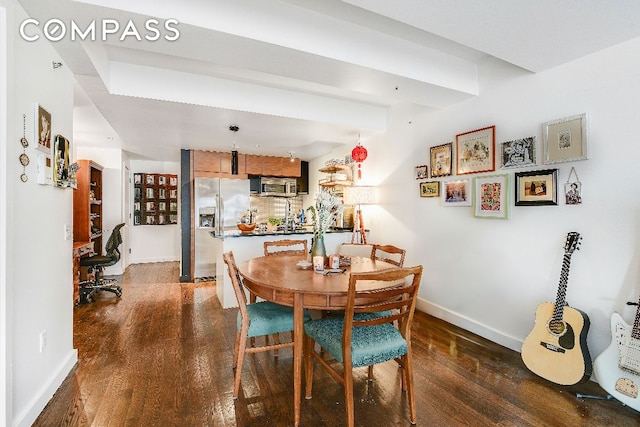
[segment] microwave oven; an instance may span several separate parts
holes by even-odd
[[[257,193],[261,196],[284,197],[293,197],[297,196],[297,180],[293,178],[263,177],[251,179],[251,189],[252,193]]]

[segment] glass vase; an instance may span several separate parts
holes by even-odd
[[[322,256],[325,264],[327,258],[325,244],[324,239],[324,235],[318,234],[314,234],[314,238],[311,250],[311,256],[312,262],[314,257],[318,256]]]

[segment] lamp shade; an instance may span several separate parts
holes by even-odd
[[[375,187],[371,186],[353,186],[349,187],[344,187],[344,205],[352,205],[375,204]]]

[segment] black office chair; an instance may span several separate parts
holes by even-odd
[[[102,277],[103,268],[116,264],[119,260],[121,256],[118,248],[122,243],[121,228],[126,224],[122,223],[114,227],[111,235],[106,244],[106,255],[97,255],[86,257],[80,259],[80,267],[88,267],[88,273],[94,272],[94,280],[87,280],[80,283],[80,297],[81,302],[91,302],[99,291],[106,291],[114,293],[117,297],[121,297],[122,293],[122,289],[115,279],[106,279]]]

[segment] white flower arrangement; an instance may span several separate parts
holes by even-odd
[[[315,207],[311,206],[307,208],[311,213],[314,229],[314,234],[320,237],[323,237],[325,233],[334,223],[336,217],[342,213],[344,208],[342,201],[336,196],[324,190],[317,193]]]

